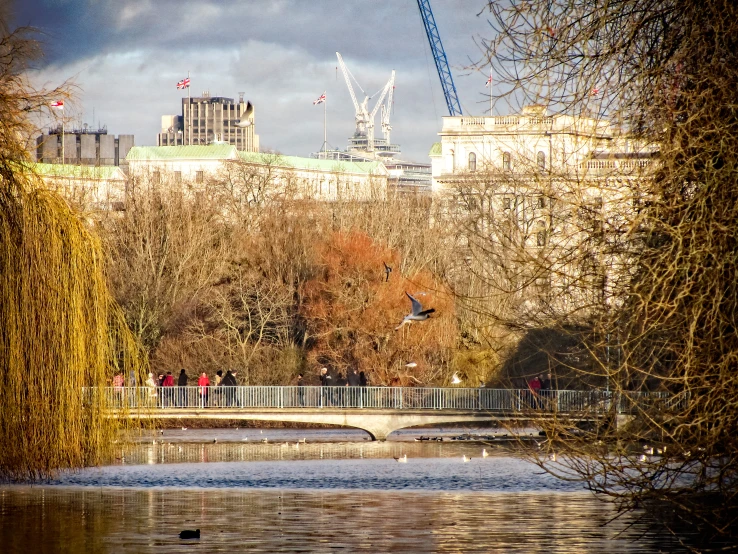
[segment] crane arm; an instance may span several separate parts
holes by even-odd
[[[424,25],[443,90],[450,116],[462,115],[462,111],[460,105],[455,85],[449,67],[446,54],[441,41],[431,8],[429,0],[417,0],[418,6],[420,10]]]
[[[375,116],[385,97],[391,89],[394,84],[394,78],[395,72],[393,69],[391,77],[383,89],[379,98],[375,106],[370,115],[370,121],[374,121]]]
[[[352,85],[350,79],[349,74],[344,62],[340,53],[336,52],[337,58],[347,85],[350,95],[355,107],[356,113],[359,114],[363,111],[358,102]]]

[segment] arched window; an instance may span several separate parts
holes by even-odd
[[[468,156],[468,167],[469,171],[476,171],[476,155],[474,152],[470,152]]]
[[[546,157],[544,152],[540,150],[537,154],[537,164],[538,168],[540,171],[544,171],[546,167]]]
[[[509,152],[503,152],[502,159],[503,170],[510,170],[511,168],[511,156]]]

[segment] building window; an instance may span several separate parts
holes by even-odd
[[[504,152],[502,155],[502,160],[503,170],[510,170],[511,168],[511,154],[508,152]]]
[[[468,167],[469,171],[476,171],[476,155],[474,152],[470,152],[468,156]]]
[[[204,182],[204,178],[203,171],[196,171],[195,175],[195,179],[196,183],[202,183]]]
[[[539,220],[538,225],[538,230],[536,236],[537,242],[537,246],[542,247],[546,245],[547,238],[546,233],[545,227],[545,223]]]
[[[504,197],[503,200],[503,209],[508,210],[510,210],[512,205],[511,198],[509,197]]]
[[[545,197],[543,196],[538,196],[536,199],[536,208],[540,209],[544,209],[545,207]]]
[[[182,181],[181,175],[181,171],[175,171],[174,174],[174,179],[175,183],[180,184]]]
[[[538,168],[540,171],[544,171],[546,167],[546,157],[544,152],[540,150],[537,154],[537,164]]]

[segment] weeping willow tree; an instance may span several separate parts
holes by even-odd
[[[581,373],[583,383],[594,375],[600,389],[609,388],[609,396],[593,395],[593,408],[620,411],[620,424],[573,430],[575,422],[560,415],[544,424],[549,437],[573,456],[560,456],[554,465],[544,456],[540,465],[568,479],[578,479],[625,510],[644,505],[667,507],[675,530],[685,521],[700,527],[707,538],[698,548],[736,548],[738,538],[738,200],[738,4],[733,0],[513,0],[504,3],[489,1],[485,13],[493,27],[490,40],[482,41],[485,57],[479,64],[492,67],[500,102],[545,104],[552,111],[577,116],[609,119],[622,127],[624,137],[655,147],[651,169],[632,182],[637,193],[630,208],[620,212],[617,233],[605,222],[603,244],[611,238],[606,255],[624,260],[620,271],[608,273],[600,303],[588,306],[588,318],[578,318],[586,332],[578,339],[592,362]],[[634,402],[643,392],[661,392],[671,400],[663,402]],[[565,325],[568,313],[548,325],[562,335],[570,331]],[[564,363],[553,353],[550,365],[561,367]],[[537,322],[516,320],[509,324],[535,326]],[[558,253],[553,250],[543,262],[550,265]],[[497,283],[486,279],[491,290]]]
[[[31,86],[24,73],[40,52],[30,29],[8,30],[0,13],[0,445],[0,479],[22,480],[43,478],[62,468],[73,468],[100,463],[106,457],[119,421],[106,416],[106,397],[89,389],[109,385],[114,371],[142,371],[142,358],[107,288],[100,242],[61,198],[45,189],[28,161],[25,145],[34,130],[31,117],[47,109],[51,101],[68,96],[64,89],[38,90]]]

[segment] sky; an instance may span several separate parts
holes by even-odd
[[[109,134],[134,134],[136,145],[155,145],[163,114],[180,114],[183,91],[176,90],[176,82],[190,74],[192,97],[204,92],[236,99],[242,90],[255,107],[255,123],[263,151],[274,151],[287,155],[306,156],[320,149],[323,142],[323,108],[312,104],[325,90],[327,98],[327,130],[329,146],[344,149],[355,129],[354,107],[334,53],[340,52],[354,77],[369,96],[382,89],[394,68],[396,72],[391,142],[401,144],[403,160],[426,161],[447,109],[416,0],[56,0],[15,0],[10,18],[14,26],[29,25],[39,29],[46,56],[37,64],[31,78],[38,85],[55,86],[70,78],[77,85],[76,98],[65,106],[65,116],[75,124],[106,125]],[[465,115],[480,115],[489,108],[486,92],[487,68],[468,69],[481,58],[479,40],[492,38],[484,0],[430,0]],[[378,112],[375,127],[376,137],[381,136]]]

